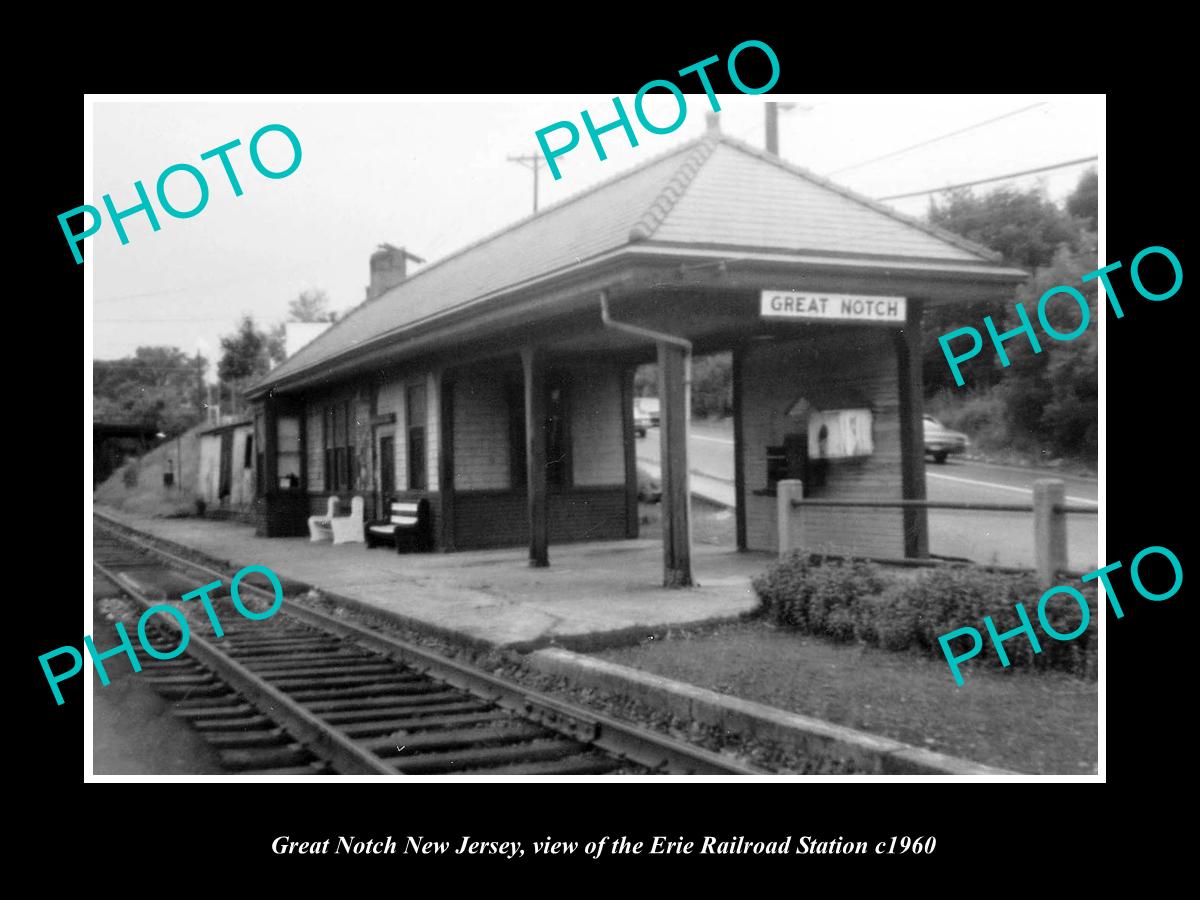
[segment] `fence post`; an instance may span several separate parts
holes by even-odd
[[[1065,483],[1060,479],[1038,479],[1034,485],[1034,551],[1037,576],[1044,587],[1050,587],[1056,584],[1059,573],[1067,568],[1067,548],[1066,513],[1055,509],[1065,504]]]
[[[803,484],[801,480],[793,479],[785,479],[777,482],[778,555],[781,560],[786,558],[798,543],[800,536],[800,513],[793,507],[793,500],[801,501],[803,492]]]

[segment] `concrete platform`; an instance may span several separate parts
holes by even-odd
[[[530,569],[525,548],[428,554],[398,554],[385,548],[369,550],[362,544],[311,543],[307,538],[256,538],[253,527],[223,520],[150,518],[97,506],[98,511],[139,530],[182,545],[235,566],[263,564],[284,578],[355,600],[393,616],[459,635],[471,641],[525,650],[555,644],[584,649],[630,642],[669,628],[737,618],[757,605],[749,580],[770,566],[772,555],[699,545],[693,547],[695,576],[700,586],[689,589],[663,589],[661,543],[646,539],[550,545],[550,568]]]

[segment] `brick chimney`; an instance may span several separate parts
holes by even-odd
[[[405,280],[407,273],[407,261],[411,260],[419,264],[425,261],[406,250],[383,242],[370,257],[370,283],[367,288],[367,301],[373,300]]]

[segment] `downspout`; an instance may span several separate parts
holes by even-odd
[[[676,335],[660,332],[630,323],[617,321],[611,318],[608,303],[608,293],[605,289],[600,294],[600,305],[602,322],[606,327],[625,332],[657,342],[663,342],[682,347],[687,353],[688,365],[686,383],[690,388],[691,378],[691,365],[692,343],[686,339]]]
[[[657,342],[664,342],[681,348],[686,352],[685,385],[688,421],[690,425],[690,390],[692,379],[692,342],[680,336],[662,332],[625,322],[614,320],[611,316],[608,303],[609,297],[607,290],[601,290],[600,295],[600,307],[602,323],[608,328],[621,331]]]

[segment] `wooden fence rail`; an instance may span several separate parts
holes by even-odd
[[[1062,572],[1067,572],[1067,541],[1066,520],[1067,514],[1098,515],[1098,508],[1066,505],[1065,482],[1060,479],[1040,479],[1034,483],[1033,503],[1029,505],[993,503],[936,501],[912,499],[851,500],[803,498],[803,483],[798,480],[782,480],[777,484],[779,547],[780,558],[784,558],[798,547],[804,508],[912,508],[1033,514],[1034,568],[1041,582],[1047,587],[1054,586]]]

